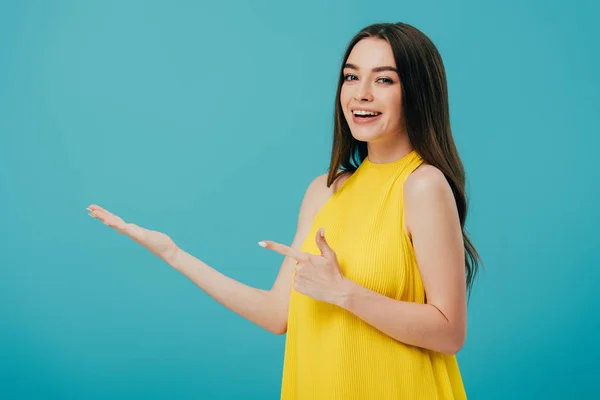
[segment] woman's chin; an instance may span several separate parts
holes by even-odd
[[[352,135],[356,140],[366,142],[370,142],[378,139],[382,137],[380,130],[370,129],[365,129],[361,127],[357,128],[351,128]]]

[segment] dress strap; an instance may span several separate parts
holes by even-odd
[[[407,179],[409,175],[421,165],[424,161],[422,157],[414,150],[413,150],[402,159],[402,163],[398,167],[394,177],[394,180],[400,179],[402,183]]]

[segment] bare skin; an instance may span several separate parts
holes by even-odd
[[[181,249],[169,236],[161,232],[150,230],[126,221],[98,205],[92,204],[87,208],[90,216],[101,221],[121,234],[125,234],[187,277],[211,297],[232,311],[274,334],[284,334],[287,330],[287,321],[293,269],[296,261],[290,257],[285,257],[280,267],[279,272],[270,290],[264,290],[248,286],[224,275],[200,260]],[[340,177],[329,189],[326,185],[327,174],[323,174],[313,180],[307,188],[300,208],[295,236],[290,247],[299,250],[309,231],[315,214],[348,176]]]
[[[177,247],[167,235],[125,223],[122,219],[95,205],[90,206],[91,215],[101,220],[121,233],[126,234],[185,275],[209,295],[229,309],[273,333],[280,334],[287,332],[287,319],[291,287],[317,300],[329,302],[344,308],[389,336],[401,342],[449,354],[456,354],[463,345],[466,334],[466,319],[464,249],[459,217],[451,188],[440,170],[430,165],[422,165],[409,176],[404,186],[405,210],[405,228],[411,239],[427,296],[427,304],[401,301],[386,297],[346,279],[341,275],[335,252],[329,248],[325,238],[315,237],[322,256],[313,256],[299,251],[308,234],[314,216],[341,183],[342,179],[329,189],[326,185],[327,175],[318,176],[308,187],[300,209],[296,234],[290,246],[272,241],[264,241],[263,247],[286,256],[271,290],[256,289],[229,278]],[[368,143],[368,157],[372,163],[385,163],[397,160],[412,150],[402,115],[402,95],[400,78],[390,44],[381,39],[368,38],[360,41],[353,49],[344,68],[344,81],[340,95],[340,104],[353,136],[357,139]],[[377,120],[368,124],[362,124],[355,114],[365,112],[378,113]],[[297,261],[296,278],[292,283],[293,269]]]

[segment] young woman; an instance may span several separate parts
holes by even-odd
[[[281,399],[380,399],[466,399],[465,392],[456,357],[466,338],[467,297],[478,269],[479,257],[464,229],[467,210],[464,170],[452,138],[445,71],[438,50],[424,34],[408,24],[373,24],[360,31],[351,41],[344,56],[336,95],[333,146],[329,173],[316,177],[308,187],[300,208],[296,234],[290,246],[268,240],[258,244],[286,256],[271,290],[255,289],[225,276],[180,248],[166,235],[127,222],[96,205],[89,206],[90,215],[138,242],[179,271],[222,305],[275,334],[287,333]]]

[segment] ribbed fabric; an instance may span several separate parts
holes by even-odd
[[[386,335],[342,308],[312,299],[291,289],[281,395],[281,400],[393,400],[403,399],[428,400],[467,399],[456,357],[402,343]],[[359,167],[326,202],[314,218],[311,229],[302,246],[302,251],[317,255],[321,253],[316,245],[315,238],[318,228],[324,227],[327,241],[336,253],[344,276],[370,289],[394,299],[420,303],[425,303],[425,293],[411,242],[404,228],[403,215],[403,185],[406,179],[424,160],[414,151],[391,163],[372,164],[367,157]]]

